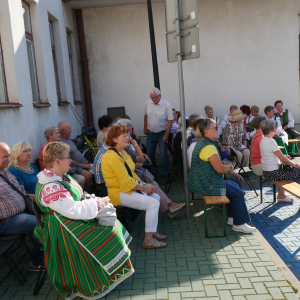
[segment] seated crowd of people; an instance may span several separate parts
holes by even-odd
[[[107,114],[98,119],[99,132],[97,138],[98,152],[92,165],[87,161],[71,138],[72,129],[70,123],[63,121],[56,126],[47,127],[44,131],[45,143],[40,147],[37,165],[32,164],[32,146],[26,142],[18,142],[11,149],[6,143],[0,142],[0,234],[4,236],[19,234],[33,234],[37,237],[29,264],[29,271],[39,271],[43,261],[54,286],[63,298],[80,296],[94,299],[101,298],[134,272],[130,259],[130,250],[128,246],[132,238],[127,231],[127,216],[121,210],[117,211],[118,220],[111,226],[103,226],[101,219],[107,208],[118,207],[125,207],[129,210],[131,221],[136,219],[140,211],[145,211],[145,234],[143,244],[144,249],[156,249],[166,247],[167,236],[157,232],[159,213],[167,213],[171,220],[185,209],[185,203],[175,203],[162,190],[158,183],[158,168],[153,153],[154,145],[149,143],[145,146],[135,132],[131,119],[126,115],[113,121]],[[220,189],[226,188],[226,195],[230,200],[228,207],[228,225],[232,225],[232,230],[247,233],[255,231],[254,227],[248,225],[250,218],[245,202],[243,187],[243,177],[234,171],[234,163],[229,159],[235,155],[243,167],[250,166],[254,172],[270,180],[292,180],[299,183],[300,166],[292,162],[288,153],[294,154],[298,152],[295,144],[288,144],[288,138],[297,138],[297,132],[293,131],[294,123],[291,113],[283,108],[283,104],[281,100],[275,102],[276,112],[273,106],[266,106],[264,117],[258,115],[259,107],[243,105],[239,110],[234,104],[230,108],[230,112],[222,121],[213,114],[213,107],[204,106],[205,118],[196,113],[186,119],[187,131],[187,140],[183,141],[181,131],[182,118],[166,104],[168,129],[155,133],[147,131],[154,135],[162,135],[163,139],[159,143],[160,150],[165,151],[161,143],[169,143],[181,153],[182,143],[187,142],[188,152],[189,177],[186,184],[191,191],[203,195],[220,195]],[[42,222],[44,226],[40,226],[35,216],[26,208],[25,199],[27,195],[36,203],[42,214]],[[155,105],[160,103],[160,91],[152,88],[150,97]],[[292,202],[280,188],[277,197],[279,202]],[[279,167],[280,161],[293,167],[292,171],[286,172]],[[163,170],[164,183],[168,182],[166,170]],[[92,184],[94,193],[90,194]]]

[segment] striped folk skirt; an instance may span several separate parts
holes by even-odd
[[[44,229],[38,224],[35,229],[34,234],[44,246],[45,252],[45,263],[48,274],[55,288],[63,298],[71,300],[77,296],[87,299],[98,299],[106,295],[120,283],[133,274],[134,270],[129,259],[130,255],[130,251],[128,247],[131,237],[122,225],[118,220],[115,227],[107,227],[99,226],[95,219],[86,222],[81,220],[71,220],[57,213],[52,213],[48,214],[44,214],[42,218]]]

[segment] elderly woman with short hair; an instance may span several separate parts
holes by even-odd
[[[19,184],[25,189],[26,193],[33,197],[34,197],[35,193],[36,185],[38,180],[37,175],[39,172],[34,165],[31,165],[30,163],[32,155],[31,154],[31,149],[32,149],[31,145],[25,142],[16,143],[12,148],[9,167],[9,171],[15,176]]]
[[[222,144],[225,144],[229,149],[233,149],[236,153],[239,161],[243,167],[249,167],[249,162],[250,152],[247,148],[247,138],[245,129],[243,121],[246,116],[239,110],[233,111],[231,116],[223,131]]]
[[[130,252],[128,245],[132,238],[117,219],[114,226],[102,226],[100,213],[109,202],[109,197],[99,198],[92,195],[84,194],[81,188],[69,175],[65,175],[68,170],[71,159],[69,155],[70,146],[61,142],[53,142],[45,146],[43,155],[46,168],[38,174],[37,192],[35,198],[36,203],[42,213],[41,223],[45,226],[36,225],[34,233],[44,246],[46,268],[53,285],[63,298],[72,299],[77,296],[86,299],[98,299],[103,297],[134,272],[130,259]]]
[[[218,129],[215,121],[211,119],[207,119],[202,121],[199,126],[202,137],[197,144],[193,152],[191,167],[187,181],[187,185],[192,192],[202,195],[220,195],[220,188],[226,188],[226,196],[230,199],[230,204],[228,204],[228,225],[233,225],[232,230],[240,232],[249,233],[257,230],[246,223],[250,221],[250,219],[245,202],[244,194],[237,184],[231,181],[225,181],[223,175],[228,172],[233,173],[233,169],[232,165],[226,165],[222,164],[218,150],[219,146],[217,142],[213,141],[218,137]]]
[[[274,139],[273,138],[276,134],[277,128],[276,124],[273,119],[262,121],[260,125],[262,132],[264,135],[260,143],[261,161],[262,166],[263,174],[265,178],[271,181],[282,181],[291,180],[297,183],[300,183],[300,165],[295,163],[291,161],[289,156],[283,155]],[[279,166],[280,162],[293,167],[290,171],[285,171],[280,169]]]
[[[46,128],[44,132],[44,136],[47,141],[42,145],[39,151],[39,156],[38,154],[39,161],[39,165],[41,170],[43,170],[45,167],[43,160],[43,150],[44,148],[48,143],[53,142],[60,141],[60,136],[59,129],[55,126],[50,126]]]
[[[253,127],[256,131],[251,141],[250,150],[250,156],[251,160],[252,170],[256,175],[261,176],[263,175],[263,171],[261,162],[261,158],[260,143],[264,136],[262,131],[260,125],[262,121],[266,120],[266,118],[262,116],[256,116],[252,121],[252,125]],[[278,202],[292,202],[292,199],[286,196],[285,193],[284,189],[280,188],[279,188],[278,192],[277,197]]]

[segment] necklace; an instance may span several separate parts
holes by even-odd
[[[29,174],[33,174],[35,171],[31,165],[29,165],[30,169],[31,170],[26,170],[19,167],[14,167],[17,169],[25,173]]]

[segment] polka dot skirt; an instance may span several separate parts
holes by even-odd
[[[291,172],[286,172],[279,170],[281,169],[270,171],[263,171],[263,173],[264,177],[270,181],[285,181],[290,180],[300,184],[300,169],[297,169],[293,168]]]

